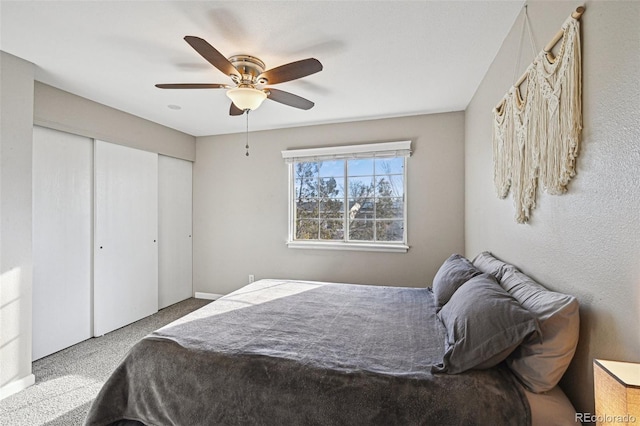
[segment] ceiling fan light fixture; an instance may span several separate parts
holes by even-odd
[[[250,87],[239,87],[228,90],[226,94],[237,107],[242,110],[254,110],[258,108],[267,97],[267,94],[263,91]]]

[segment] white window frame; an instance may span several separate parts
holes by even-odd
[[[280,151],[288,166],[288,232],[287,247],[295,249],[316,249],[391,252],[406,253],[409,248],[407,241],[407,205],[408,201],[407,192],[407,160],[411,153],[411,141],[388,142],[356,145],[290,150]],[[295,223],[296,217],[295,194],[294,163],[344,159],[367,158],[383,158],[385,157],[404,157],[404,171],[403,184],[404,188],[403,201],[404,205],[403,216],[404,233],[402,242],[366,241],[346,241],[346,236],[344,241],[295,240]]]

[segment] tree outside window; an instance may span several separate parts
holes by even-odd
[[[295,209],[294,240],[356,241],[361,242],[404,242],[405,206],[404,182],[405,176],[405,157],[386,158],[365,158],[316,161],[299,161],[293,163],[293,173],[295,197]]]

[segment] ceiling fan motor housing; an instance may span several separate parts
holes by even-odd
[[[241,76],[235,75],[231,75],[232,80],[237,84],[244,84],[249,85],[264,84],[268,83],[267,79],[263,78],[258,79],[257,77],[265,71],[265,63],[256,57],[248,55],[235,55],[228,58],[229,62],[241,73]]]

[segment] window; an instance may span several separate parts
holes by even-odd
[[[407,252],[406,211],[406,171],[407,159],[410,154],[410,141],[283,151],[283,156],[287,161],[289,168],[289,231],[288,246],[294,248],[317,248]]]

